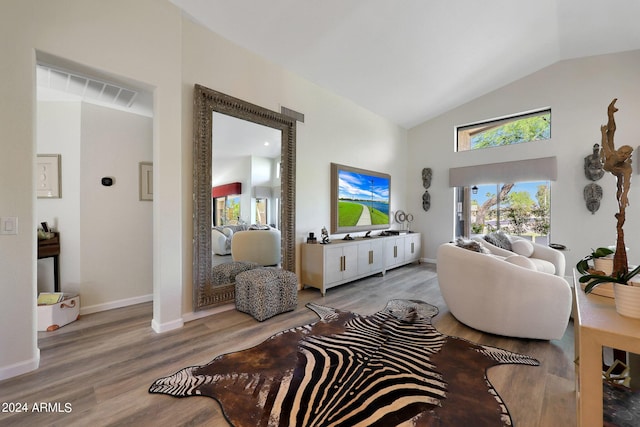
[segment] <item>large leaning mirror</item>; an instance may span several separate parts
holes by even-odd
[[[281,154],[279,171],[280,179],[280,191],[278,202],[277,225],[281,233],[281,268],[295,272],[295,150],[296,144],[295,119],[199,85],[194,86],[194,132],[193,177],[193,306],[195,311],[234,301],[235,287],[234,283],[214,284],[212,278],[213,257],[212,244],[212,228],[214,224],[212,190],[213,186],[215,146],[214,131],[217,116],[221,122],[222,115],[268,127],[280,131]]]

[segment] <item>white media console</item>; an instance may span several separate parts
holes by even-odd
[[[421,248],[421,233],[408,233],[389,236],[377,236],[369,238],[356,238],[352,240],[335,240],[328,244],[306,243],[302,245],[302,285],[317,288],[325,295],[327,289],[371,275],[380,273],[384,274],[387,270],[420,260]]]

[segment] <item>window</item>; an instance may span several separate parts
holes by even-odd
[[[237,225],[240,218],[240,209],[241,195],[230,195],[221,197],[213,198],[214,208],[214,225],[218,226],[227,225]]]
[[[526,237],[538,243],[548,244],[550,231],[550,181],[537,181],[502,184],[476,185],[469,187],[460,187],[456,188],[458,204],[456,234],[462,236],[470,236],[487,233],[498,230],[502,230],[510,234]]]
[[[268,198],[256,198],[256,224],[264,225],[268,224],[268,218],[267,214],[268,210]]]
[[[456,132],[457,137],[456,142],[457,151],[464,151],[515,144],[532,141],[549,139],[551,131],[551,109],[547,109],[539,111],[531,112],[494,120],[457,127]]]

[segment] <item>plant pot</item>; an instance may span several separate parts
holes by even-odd
[[[633,286],[614,283],[614,290],[616,311],[620,314],[624,316],[640,319],[640,286]]]
[[[594,258],[594,269],[597,270],[602,271],[607,275],[611,275],[613,270],[613,257],[602,257],[600,258]]]

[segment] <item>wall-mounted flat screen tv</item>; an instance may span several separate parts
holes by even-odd
[[[331,163],[331,189],[332,193],[331,204],[331,233],[347,233],[390,228],[390,175],[383,173]]]

